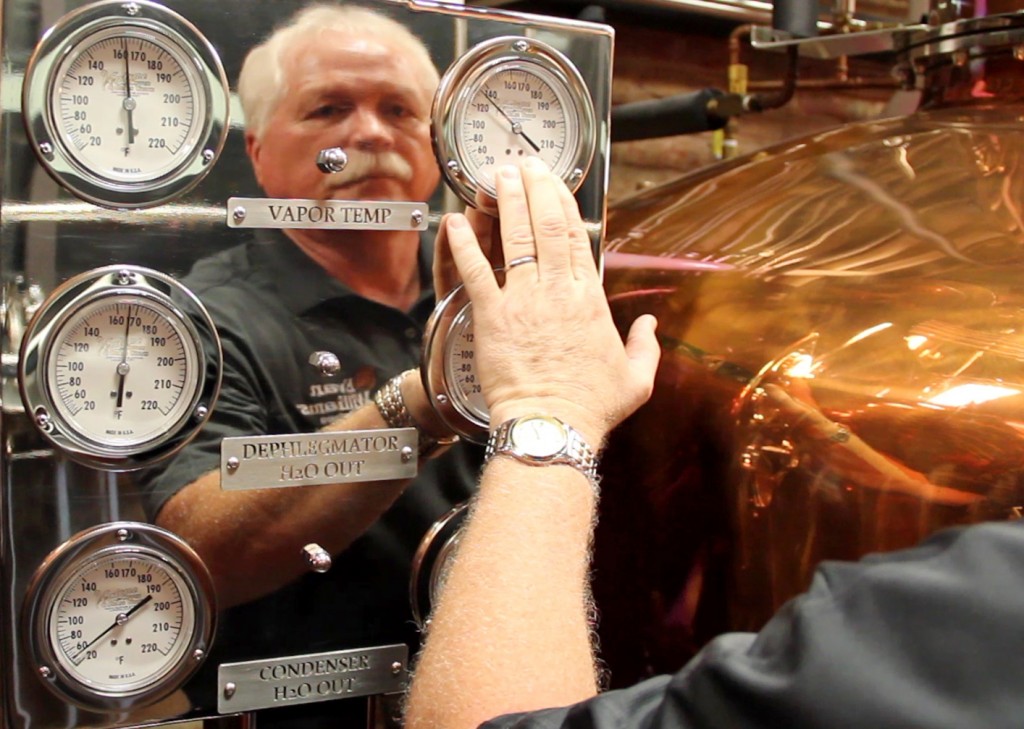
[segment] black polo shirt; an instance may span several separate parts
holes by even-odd
[[[1024,523],[986,523],[940,532],[915,549],[871,556],[857,563],[827,562],[819,567],[809,591],[786,604],[759,634],[729,634],[718,637],[676,675],[656,677],[628,689],[612,691],[574,706],[500,717],[483,725],[488,729],[1009,729],[1024,726],[1024,630],[1021,613],[1024,602]]]
[[[249,242],[198,262],[183,282],[202,300],[217,326],[224,354],[222,391],[210,419],[196,438],[169,462],[147,473],[142,494],[151,519],[173,494],[211,469],[219,468],[221,439],[230,436],[311,432],[367,402],[377,388],[394,375],[419,364],[422,331],[434,305],[431,276],[432,244],[423,242],[418,256],[423,294],[408,313],[362,298],[330,276],[278,231],[258,231]],[[269,596],[231,609],[222,614],[217,644],[206,666],[221,662],[404,642],[414,650],[418,639],[411,617],[408,594],[411,560],[420,539],[434,521],[471,494],[478,474],[482,449],[460,444],[439,458],[422,465],[418,478],[371,528],[335,559],[326,574],[310,573]],[[320,350],[334,352],[341,361],[340,373],[327,377],[308,363],[310,353]]]

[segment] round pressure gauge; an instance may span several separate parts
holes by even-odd
[[[576,67],[557,50],[536,40],[519,37],[500,37],[477,45],[452,65],[443,77],[435,97],[432,114],[434,144],[440,165],[450,185],[468,203],[474,205],[477,190],[495,197],[495,170],[528,156],[538,156],[575,191],[583,181],[591,163],[596,145],[595,114],[589,93]]]
[[[147,0],[117,1],[91,4],[64,16],[40,41],[28,65],[23,90],[23,113],[33,146],[45,167],[67,189],[86,200],[106,206],[132,208],[156,205],[191,188],[208,172],[223,147],[227,130],[229,94],[226,77],[215,50],[193,25],[174,12]]]
[[[93,710],[118,711],[152,703],[181,686],[206,657],[212,640],[216,614],[210,575],[194,551],[172,533],[144,523],[120,522],[94,527],[75,536],[52,553],[39,568],[32,580],[26,598],[23,630],[36,671],[47,686],[65,700]]]
[[[140,467],[172,453],[194,436],[208,417],[219,388],[221,353],[213,322],[198,299],[175,280],[159,272],[137,267],[113,266],[84,273],[63,284],[44,303],[30,323],[23,342],[20,359],[22,400],[42,433],[72,457],[95,467],[126,470]]]
[[[490,417],[476,369],[472,306],[464,287],[460,285],[454,289],[438,303],[427,324],[423,351],[422,372],[426,391],[433,407],[445,424],[461,437],[477,444],[485,444],[489,435]],[[500,286],[504,281],[504,269],[495,269],[495,277]]]
[[[423,537],[413,558],[410,582],[410,601],[413,618],[420,629],[425,630],[428,626],[430,614],[437,603],[440,591],[459,542],[462,527],[468,512],[468,502],[463,502],[452,509],[433,524]]]

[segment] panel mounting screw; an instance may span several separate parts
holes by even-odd
[[[413,457],[413,449],[409,446],[405,446],[401,449],[400,454],[401,460],[403,463],[407,463],[411,461]]]
[[[391,664],[391,671],[393,675],[398,675],[401,671],[404,665],[400,662],[396,661]]]
[[[330,554],[322,547],[316,543],[309,543],[303,547],[303,555],[307,563],[312,570],[317,573],[325,573],[332,567],[332,559]]]
[[[43,408],[39,408],[36,412],[35,419],[36,425],[46,432],[51,432],[53,427],[49,415]]]
[[[245,219],[246,215],[246,209],[241,206],[237,206],[232,212],[232,216],[233,220],[237,223],[241,223]]]
[[[517,40],[513,45],[513,49],[518,52],[523,53],[529,50],[530,46],[525,40]]]
[[[411,220],[413,226],[418,226],[422,223],[424,218],[422,211],[416,210],[411,213]]]
[[[48,142],[41,142],[39,145],[39,151],[47,160],[52,160],[54,155],[54,149],[52,145]]]
[[[43,678],[48,679],[53,676],[53,672],[49,667],[45,666],[41,666],[38,670],[39,675]]]
[[[235,683],[231,682],[227,682],[224,686],[223,692],[224,698],[228,699],[232,698],[235,693],[237,688]]]
[[[229,472],[233,472],[237,470],[240,464],[238,457],[233,456],[228,459],[226,463],[226,467]]]
[[[201,421],[205,419],[209,413],[209,409],[205,405],[201,404],[196,407],[194,413],[194,417],[197,421]]]
[[[136,3],[132,2],[127,4],[123,6],[125,11],[129,16],[133,16],[138,15],[140,11],[140,7]]]
[[[202,160],[204,165],[208,164],[214,160],[215,154],[212,150],[208,149],[203,151],[202,156]]]
[[[127,529],[122,528],[117,530],[116,537],[119,541],[123,542],[128,541],[131,537],[131,532]]]

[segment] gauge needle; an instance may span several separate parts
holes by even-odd
[[[119,410],[123,403],[124,389],[126,376],[130,370],[130,366],[127,362],[129,341],[129,333],[131,322],[131,309],[129,308],[125,333],[122,359],[117,368],[117,373],[119,376],[116,406]]]
[[[136,100],[132,97],[131,92],[127,38],[124,42],[125,89],[126,93],[123,103],[123,107],[127,113],[127,123],[128,145],[134,144],[135,132],[133,125],[133,111],[136,106]]]
[[[124,625],[132,615],[138,611],[153,599],[152,594],[149,594],[129,610],[124,613],[119,613],[112,624],[80,650],[76,655],[70,659],[75,663],[76,659],[107,634],[120,625]]]
[[[520,136],[533,148],[535,152],[540,152],[540,147],[523,131],[521,123],[513,120],[493,98],[488,98],[492,107],[496,109],[510,124],[513,133]]]

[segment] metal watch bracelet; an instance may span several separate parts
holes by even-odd
[[[512,418],[504,422],[491,431],[486,447],[484,463],[488,463],[494,456],[507,456],[532,466],[567,465],[575,469],[585,476],[590,483],[596,497],[600,497],[600,476],[598,472],[599,457],[579,433],[569,425],[558,419],[554,418],[565,430],[566,438],[564,449],[550,458],[536,458],[517,451],[510,442],[511,429],[520,421],[530,418]]]
[[[439,438],[425,433],[412,416],[406,405],[401,392],[401,382],[404,376],[415,370],[410,370],[392,377],[375,393],[373,398],[378,411],[388,427],[395,428],[403,428],[412,427],[418,431],[418,458],[422,460],[431,458],[439,455],[458,440],[458,436],[453,435],[449,437]]]

